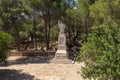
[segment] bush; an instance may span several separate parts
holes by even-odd
[[[7,56],[6,54],[9,48],[9,45],[13,38],[12,37],[12,36],[7,33],[6,33],[2,31],[0,31],[0,61],[2,61],[6,62]]]
[[[108,23],[101,25],[96,28],[91,29],[91,32],[89,33],[87,38],[87,42],[83,43],[81,48],[78,54],[77,55],[76,60],[81,60],[85,61],[85,67],[82,68],[82,74],[83,78],[85,78],[97,80],[119,80],[120,78],[120,27],[115,24],[111,23]]]

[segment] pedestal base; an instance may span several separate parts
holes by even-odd
[[[56,55],[55,53],[55,58],[58,59],[68,59],[68,55],[66,50],[57,50]]]
[[[53,58],[51,61],[51,63],[62,64],[72,64],[69,59],[59,59]]]
[[[66,50],[58,50],[55,55],[55,57],[50,61],[53,63],[58,63],[67,64],[71,64],[70,60],[68,59],[68,55]]]

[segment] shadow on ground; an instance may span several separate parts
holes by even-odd
[[[1,70],[0,71],[0,80],[34,80],[34,76],[30,75],[31,74],[22,73],[22,71],[20,70],[17,71],[17,70],[3,69]]]
[[[15,59],[17,60],[8,60],[7,64],[3,63],[0,63],[0,67],[2,67],[14,65],[27,64],[37,64],[46,63],[50,63],[50,60],[54,57],[21,57],[19,58]]]

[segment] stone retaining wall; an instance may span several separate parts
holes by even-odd
[[[27,51],[10,51],[8,52],[8,56],[54,56],[56,52],[57,51],[34,51],[31,50]],[[75,52],[68,52],[69,56],[70,57],[74,57]]]

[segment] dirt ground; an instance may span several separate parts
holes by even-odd
[[[85,64],[82,63],[78,64],[79,63],[69,64],[51,63],[50,61],[52,58],[35,57],[19,57],[13,56],[15,57],[9,57],[8,60],[8,64],[6,65],[2,63],[0,63],[0,80],[83,80],[83,78],[76,72],[80,71],[81,67]]]

